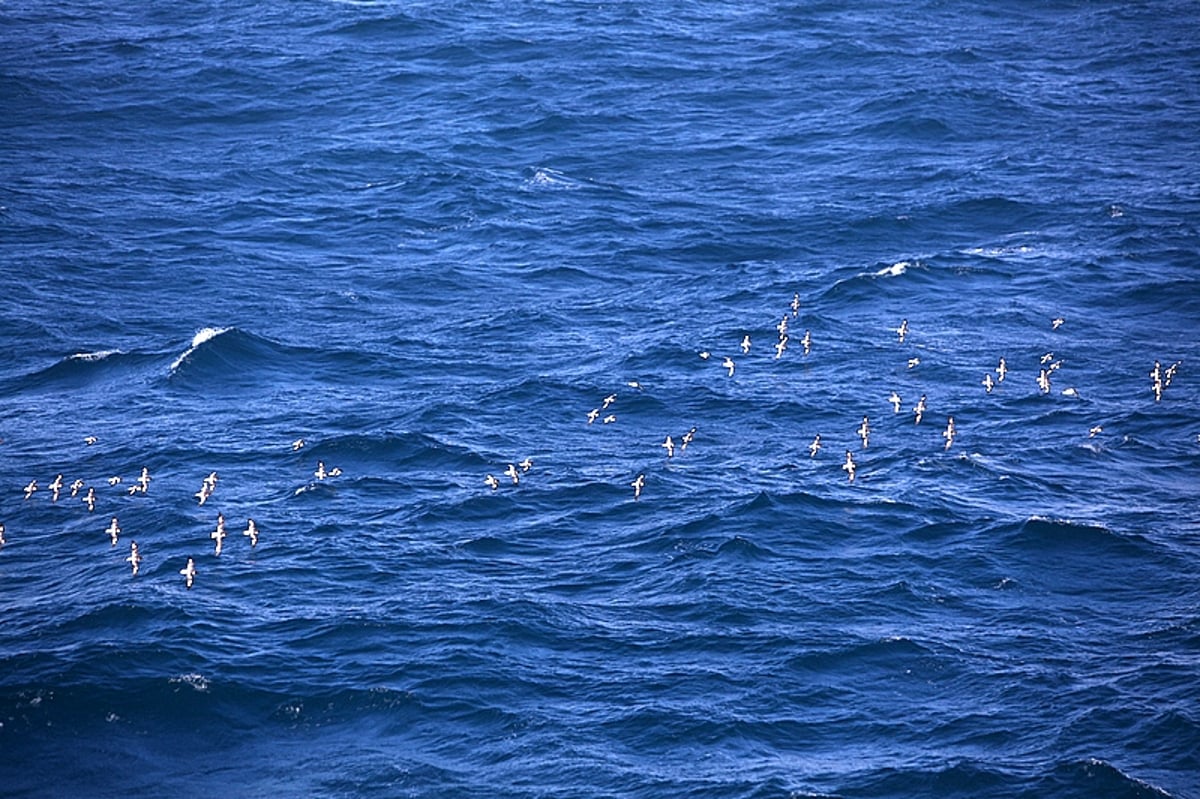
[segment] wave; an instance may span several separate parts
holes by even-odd
[[[169,370],[172,374],[178,371],[183,364],[203,345],[221,335],[235,330],[235,328],[221,328],[205,327],[197,332],[194,336],[189,347],[182,352],[170,365]]]

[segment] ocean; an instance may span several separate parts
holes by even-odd
[[[972,797],[1200,797],[1200,15],[1195,2],[660,2],[66,2],[6,1],[0,15],[0,797]]]

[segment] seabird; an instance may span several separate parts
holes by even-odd
[[[699,357],[703,360],[707,360],[711,357],[711,353],[707,351],[699,351]]]
[[[641,385],[639,381],[634,380],[627,382],[627,386],[628,386],[637,390],[643,390],[643,386]]]
[[[198,504],[202,506],[211,494],[211,492],[206,484],[204,484],[199,491],[194,494],[198,499]]]
[[[527,457],[518,464],[521,468],[523,472],[527,472],[532,468],[533,462],[531,458]]]
[[[817,453],[821,448],[821,438],[820,434],[817,434],[809,446],[810,458],[815,457]]]
[[[115,546],[118,540],[119,533],[121,532],[118,522],[117,517],[113,516],[111,520],[110,524],[105,531],[111,538],[111,546]]]
[[[1051,389],[1049,374],[1049,370],[1041,369],[1037,381],[1040,389],[1042,393],[1049,393]]]
[[[1056,330],[1060,327],[1065,323],[1065,318],[1061,317],[1057,317],[1052,320],[1052,330]]]
[[[899,395],[893,390],[887,400],[893,405],[894,413],[899,413],[902,401]]]
[[[113,476],[107,479],[110,486],[114,486],[120,484],[122,480],[121,476]]]
[[[143,468],[137,482],[137,489],[143,494],[147,493],[149,483],[151,480],[147,467],[143,467]]]
[[[212,471],[202,482],[208,487],[210,495],[214,491],[218,480],[218,476],[216,471]]]
[[[306,442],[304,438],[299,438],[292,442],[292,450],[297,451],[305,446]]]
[[[686,451],[687,447],[692,441],[694,438],[697,428],[693,425],[681,438],[681,452]]]
[[[96,444],[98,440],[96,436],[89,435],[84,438],[85,444],[89,446]]]
[[[907,364],[907,368],[911,369],[920,364],[920,358],[915,356],[908,359]]]
[[[635,480],[630,484],[634,489],[635,500],[639,498],[643,487],[644,487],[644,474],[639,474]]]
[[[803,349],[803,353],[805,356],[809,355],[812,341],[810,330],[806,330],[801,342]]]
[[[775,346],[776,356],[775,354],[775,359],[780,359],[783,353],[786,349],[788,338],[785,336],[780,339]]]
[[[952,415],[948,420],[947,426],[945,430],[942,434],[946,441],[944,449],[947,450],[951,447],[956,433],[955,423]]]
[[[7,543],[5,537],[5,528],[4,524],[0,523],[0,547],[4,546]]]
[[[256,547],[258,539],[258,529],[253,519],[248,519],[248,524],[246,529],[242,534],[249,537],[252,548]]]
[[[1164,386],[1163,381],[1162,369],[1159,361],[1155,359],[1153,368],[1149,374],[1152,380],[1152,388],[1155,394],[1155,402],[1160,401]]]
[[[137,575],[139,571],[139,566],[142,561],[137,542],[133,541],[131,544],[131,551],[129,556],[125,560],[131,564],[133,577]]]
[[[615,401],[617,397],[615,393],[607,396],[603,399],[602,404],[602,409],[606,409]]]
[[[913,409],[915,414],[915,424],[919,424],[923,417],[924,412],[927,410],[926,395],[922,394],[917,404]]]
[[[48,487],[52,492],[52,501],[56,502],[59,496],[59,493],[63,485],[62,480],[62,474],[58,474]]]
[[[317,468],[314,472],[314,476],[319,480],[323,480],[329,475],[325,468],[323,461],[319,461]]]
[[[1089,438],[1092,438],[1104,431],[1101,425],[1097,425],[1089,428]]]
[[[73,497],[77,496],[79,490],[84,487],[85,484],[83,480],[78,478],[74,480],[70,486],[71,492],[70,496]]]
[[[593,409],[587,414],[588,424],[591,425],[599,415],[599,409]]]
[[[602,424],[609,424],[614,423],[617,419],[616,414],[609,414],[602,419]]]
[[[335,477],[339,476],[343,473],[341,467],[334,467],[328,471],[328,476]]]
[[[785,314],[777,325],[776,328],[779,335],[783,336],[787,334],[789,327],[788,317]]]
[[[505,475],[509,477],[514,485],[518,485],[520,481],[519,472],[514,464],[510,463],[504,472]]]
[[[864,449],[868,447],[870,430],[868,417],[864,416],[861,424],[857,431],[858,434],[862,440],[862,444]]]
[[[985,387],[986,393],[991,393],[995,384],[990,372],[985,374],[982,384]]]
[[[851,451],[847,449],[846,454],[846,459],[841,468],[848,473],[849,482],[853,482],[855,478],[856,466]]]
[[[793,299],[790,305],[792,311],[793,317],[797,317],[800,306],[800,302],[798,293],[794,293]]]
[[[178,572],[185,577],[186,584],[186,588],[190,590],[193,586],[197,571],[194,564],[194,560],[195,559],[188,557],[186,567]]]
[[[728,376],[731,377],[733,376],[735,369],[735,364],[733,360],[728,356],[726,356],[723,361],[722,366],[728,370]]]
[[[1076,398],[1080,396],[1077,390],[1073,387],[1069,387],[1061,391],[1062,395],[1070,397]]]
[[[37,491],[37,480],[33,478],[24,488],[24,499],[27,500],[31,497],[33,493]]]
[[[221,554],[224,538],[226,537],[225,522],[223,515],[218,514],[217,528],[209,535],[215,542],[215,557]]]
[[[904,342],[909,328],[907,319],[905,317],[902,321],[901,325],[895,331],[898,335],[899,343],[903,344]]]
[[[1053,352],[1048,352],[1041,356],[1040,364],[1044,365],[1054,360],[1054,356]]]
[[[743,339],[740,345],[742,350],[743,354],[748,354],[751,347],[750,335],[746,334]]]
[[[668,458],[672,458],[674,453],[675,445],[671,436],[667,434],[665,441],[660,446],[666,449]]]
[[[89,487],[86,495],[83,500],[87,504],[89,512],[93,512],[95,504],[95,490],[93,487]]]
[[[487,474],[485,478],[485,484],[493,491],[498,490],[499,482],[497,478],[491,474]]]
[[[1169,386],[1182,363],[1182,360],[1175,362],[1165,370],[1164,374],[1163,385],[1164,388]]]
[[[995,370],[998,376],[997,382],[1003,382],[1008,371],[1005,357],[1000,357],[996,370]]]

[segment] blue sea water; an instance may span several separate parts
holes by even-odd
[[[0,4],[0,278],[0,796],[993,797],[1200,797],[1200,40],[1200,6],[1190,2],[827,3],[355,2],[15,3]],[[981,383],[1003,357],[1010,372],[989,393]],[[1156,400],[1150,373],[1157,360],[1171,378]],[[219,557],[211,537],[220,513],[229,531]],[[202,505],[195,494],[212,471],[217,487]],[[191,557],[198,573],[190,591],[180,571]],[[515,486],[505,469],[531,458]],[[132,576],[129,541],[144,558]]]

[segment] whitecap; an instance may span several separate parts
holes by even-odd
[[[527,180],[527,184],[534,186],[567,189],[576,189],[581,188],[581,184],[577,181],[570,178],[560,171],[545,167],[540,167],[535,170],[533,175]]]
[[[913,265],[910,261],[900,261],[877,271],[875,276],[889,276],[893,277],[902,275],[906,273],[909,267]]]
[[[189,673],[170,678],[168,683],[186,685],[198,692],[207,692],[210,684],[209,680],[199,673]]]
[[[171,364],[170,369],[172,373],[176,371],[189,356],[201,345],[221,334],[227,332],[233,328],[226,327],[222,328],[206,327],[197,332],[194,336],[190,346]]]
[[[109,350],[102,350],[91,352],[76,353],[69,356],[69,360],[74,360],[90,362],[103,360],[113,355],[123,354],[123,351],[119,349],[111,349]]]

